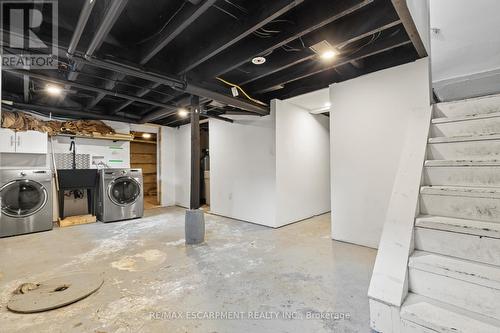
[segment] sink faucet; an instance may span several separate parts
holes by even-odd
[[[72,169],[76,169],[76,147],[74,139],[72,139],[70,144],[69,151],[72,151]]]

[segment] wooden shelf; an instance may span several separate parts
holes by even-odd
[[[156,141],[152,141],[137,139],[132,139],[131,141],[139,143],[154,144],[156,145],[157,143]]]
[[[113,134],[105,135],[97,134],[88,135],[68,134],[64,134],[60,133],[62,134],[57,134],[52,136],[59,137],[67,137],[76,138],[97,139],[102,140],[123,141],[131,141],[133,140],[133,136],[128,134]]]

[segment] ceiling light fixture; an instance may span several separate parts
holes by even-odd
[[[334,58],[338,53],[333,46],[331,46],[329,42],[325,40],[322,41],[317,43],[311,46],[310,49],[314,52],[319,55],[319,57],[323,60],[330,60]]]
[[[183,118],[187,117],[189,113],[186,109],[179,109],[178,111],[178,115]]]
[[[143,133],[142,136],[142,138],[147,139],[149,139],[153,136],[149,133]]]
[[[266,62],[266,58],[261,56],[257,56],[259,57],[255,57],[252,59],[252,63],[256,65],[261,65],[265,63]]]
[[[51,85],[47,85],[45,89],[48,94],[55,96],[61,95],[62,91],[62,88],[58,86]]]
[[[329,50],[324,52],[320,55],[321,59],[325,60],[329,60],[333,59],[336,55],[336,52],[332,50]]]

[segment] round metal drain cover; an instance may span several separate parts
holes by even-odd
[[[71,304],[88,296],[98,290],[103,283],[103,277],[97,274],[87,273],[80,273],[60,277],[37,283],[27,283],[20,286],[15,292],[8,303],[7,308],[12,311],[22,313],[33,313],[51,310]]]

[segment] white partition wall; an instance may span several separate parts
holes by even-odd
[[[323,115],[313,115],[308,111],[287,102],[274,100],[271,106],[271,114],[265,117],[245,116],[233,117],[235,123],[231,123],[210,119],[211,211],[217,214],[272,227],[278,227],[330,211],[329,176],[329,129],[328,118]]]
[[[172,206],[176,204],[175,193],[176,195],[175,186],[176,177],[175,168],[175,160],[176,134],[177,130],[173,128],[162,126],[160,131],[161,137],[159,146],[160,154],[159,152],[160,164],[161,190],[161,206]]]
[[[190,193],[191,171],[191,128],[189,124],[174,129],[175,143],[174,152],[175,150],[175,180],[174,184],[175,188],[175,204],[182,207],[188,208],[190,205]]]
[[[276,100],[274,107],[276,115],[276,175],[277,209],[276,223],[278,226],[301,220],[309,217],[330,211],[330,171],[329,150],[330,144],[329,135],[329,118],[323,115],[317,115],[285,101]]]
[[[263,117],[249,116],[243,116],[233,117],[235,123],[230,123],[213,119],[209,120],[210,170],[210,187],[211,205],[210,209],[213,213],[250,222],[276,227],[275,212],[276,192],[275,137],[275,122],[274,111],[268,116]]]
[[[430,107],[428,58],[370,74],[330,86],[332,107],[330,121],[331,130],[332,214],[332,238],[338,240],[376,248],[379,242],[398,167],[409,122],[412,110]]]

